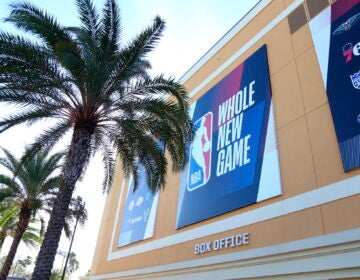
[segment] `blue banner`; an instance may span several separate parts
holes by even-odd
[[[360,35],[360,4],[354,4],[360,1],[339,1],[339,3],[333,4],[331,13],[332,19],[331,27],[329,56],[327,82],[326,88],[335,128],[343,163],[344,170],[347,171],[360,166]]]
[[[188,147],[189,153],[189,161],[181,177],[177,219],[177,229],[256,202],[277,195],[281,193],[279,169],[273,118],[271,112],[271,96],[266,47],[263,46],[216,85],[195,102],[192,106],[192,116],[195,127],[195,137],[193,143]],[[262,191],[259,198],[259,189],[263,164],[264,152],[268,146],[268,158],[276,159],[271,168],[274,174],[273,186],[262,184],[265,188],[273,188],[273,190]],[[266,144],[266,138],[270,128],[272,132]],[[271,127],[267,126],[271,122]]]
[[[134,185],[132,179],[129,185],[127,198],[123,213],[118,243],[119,247],[123,246],[149,238],[153,236],[154,226],[158,201],[158,194],[154,195],[149,189],[147,183],[145,170],[143,166],[139,164],[139,185],[136,191],[134,193]]]

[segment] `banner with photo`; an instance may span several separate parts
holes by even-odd
[[[192,104],[191,113],[195,128],[195,137],[193,143],[188,146],[189,160],[181,176],[177,215],[177,229],[259,201],[273,197],[281,194],[281,187],[280,172],[271,95],[266,46],[264,45],[250,57],[200,98]]]
[[[130,180],[127,197],[123,213],[118,242],[118,247],[124,246],[136,242],[141,241],[148,238],[153,237],[158,201],[158,193],[154,195],[149,189],[147,183],[145,170],[143,166],[139,164],[139,184],[138,188],[134,193],[133,189],[134,187],[133,180]]]
[[[344,170],[348,171],[360,166],[360,35],[360,0],[340,0],[327,8],[309,22],[309,24],[317,56],[321,71],[322,77],[327,94],[332,115],[342,160]]]

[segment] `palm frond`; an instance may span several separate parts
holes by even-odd
[[[158,16],[154,18],[153,24],[141,32],[128,46],[124,48],[124,51],[133,53],[135,58],[143,58],[150,52],[154,50],[160,39],[165,28],[165,21]]]
[[[51,99],[46,96],[36,95],[38,94],[27,94],[30,92],[26,92],[19,90],[7,90],[0,86],[0,102],[5,102],[9,104],[19,105],[20,106],[25,108],[28,107],[45,107],[51,109],[53,108],[56,109],[62,106],[58,102]],[[8,88],[9,86],[10,85],[5,86]]]
[[[54,190],[58,191],[56,190],[59,188],[62,178],[61,176],[56,176],[58,177],[49,178],[51,179],[46,180],[46,182],[41,185],[41,188],[43,193],[54,194],[53,191]]]
[[[103,192],[107,192],[109,191],[112,184],[114,168],[115,164],[115,154],[113,151],[114,147],[111,145],[111,141],[107,135],[107,130],[102,128],[100,125],[95,131],[94,136],[94,151],[101,151],[103,164],[104,165],[103,184]]]
[[[35,43],[27,39],[17,36],[2,32],[0,36],[0,79],[2,90],[20,90],[45,95],[55,101],[61,103],[59,96],[59,91],[67,96],[71,95],[72,90],[69,84],[69,78],[61,70],[54,54],[42,46]]]
[[[5,155],[5,157],[0,158],[0,164],[11,172],[15,172],[15,170],[19,168],[19,162],[15,156],[14,154],[13,154],[7,149],[3,147],[0,147],[0,148]]]
[[[122,49],[115,57],[115,63],[108,70],[108,77],[103,88],[103,93],[108,93],[113,91],[114,87],[118,88],[123,85],[123,83],[138,77],[146,78],[147,76],[146,70],[147,70],[151,67],[148,61],[145,59],[147,54],[155,48],[160,38],[165,27],[165,23],[158,15],[154,20],[153,24],[142,32],[128,45]]]
[[[4,201],[2,201],[1,204],[5,204],[7,208],[2,211],[1,210],[0,228],[7,227],[11,226],[10,225],[10,224],[14,226],[16,223],[17,217],[20,211],[18,206],[9,204],[10,203],[4,203]]]
[[[43,241],[39,231],[40,230],[36,230],[34,233],[29,231],[25,231],[24,236],[23,234],[22,240],[25,244],[25,245],[29,247],[38,248],[39,246],[42,242]]]
[[[138,167],[137,162],[136,155],[130,142],[124,137],[117,137],[117,135],[111,135],[111,132],[109,136],[117,149],[117,152],[119,156],[120,160],[122,164],[121,166],[124,173],[125,177],[130,178],[128,177],[133,176],[134,184],[137,185],[138,183]]]
[[[189,107],[188,106],[188,94],[184,87],[180,83],[176,82],[173,78],[166,78],[165,79],[163,75],[159,75],[155,77],[142,80],[138,80],[130,90],[129,88],[129,94],[143,96],[160,96],[165,99],[170,96],[175,97],[180,107],[184,112],[188,112]]]
[[[0,202],[4,201],[6,199],[14,196],[17,195],[18,192],[14,191],[14,188],[10,187],[6,187],[8,188],[0,188]],[[4,185],[9,181],[8,179],[10,178],[3,178],[5,177],[4,175],[0,175],[0,184],[4,184]],[[12,185],[11,183],[10,186]]]
[[[112,137],[116,137],[116,147],[119,152],[120,150],[121,156],[124,153],[123,148],[117,145],[126,141],[124,140],[130,141],[131,145],[126,147],[130,152],[131,157],[125,158],[121,158],[122,163],[130,169],[133,177],[134,177],[134,189],[136,189],[138,185],[137,177],[138,175],[138,171],[136,165],[136,160],[143,165],[146,171],[149,188],[154,192],[158,191],[160,188],[165,186],[165,178],[167,166],[167,161],[163,154],[163,150],[161,147],[151,135],[147,133],[147,128],[144,127],[142,121],[128,120],[119,120],[118,125],[118,129],[122,132]],[[134,170],[134,164],[136,170]]]
[[[27,2],[18,3],[11,4],[12,11],[9,17],[4,20],[13,24],[17,27],[25,31],[30,32],[42,39],[49,47],[54,49],[57,43],[63,41],[67,41],[71,40],[70,34],[58,23],[54,17],[39,9]]]
[[[106,2],[103,11],[103,17],[101,21],[100,37],[101,47],[103,51],[103,57],[106,61],[109,56],[110,56],[117,50],[117,46],[121,30],[120,27],[120,17],[118,8],[117,4],[115,0],[106,0]]]
[[[88,213],[85,206],[85,202],[83,200],[80,196],[75,197],[77,198],[72,198],[69,209],[68,216],[73,218],[74,219],[78,219],[78,222],[83,226],[87,220],[88,218]]]
[[[12,115],[6,118],[3,118],[0,122],[0,133],[1,133],[10,128],[17,125],[24,123],[28,125],[34,124],[35,122],[43,120],[46,118],[51,118],[57,115],[56,114],[56,113],[45,109],[41,109],[35,108],[33,110],[29,110],[15,114]]]
[[[46,147],[53,147],[66,133],[71,127],[72,129],[72,123],[66,120],[59,120],[54,126],[47,129],[43,131],[43,133],[37,137],[33,143],[29,146],[25,155],[24,156],[23,160],[25,160],[25,158],[30,158],[40,151]]]
[[[120,94],[120,97],[124,96],[124,93],[127,93],[132,84],[135,79],[145,79],[149,78],[148,70],[152,68],[148,60],[143,58],[136,58],[132,52],[121,51],[120,53],[116,55],[112,61],[114,63],[109,63],[105,73],[106,74],[106,78],[101,89],[102,95],[107,96],[111,94]]]
[[[79,79],[81,70],[83,66],[79,50],[76,43],[72,41],[71,33],[57,22],[54,17],[41,10],[29,3],[25,2],[21,3],[16,3],[11,5],[12,11],[10,15],[5,21],[12,23],[19,28],[38,36],[55,55],[58,61],[75,77]]]
[[[82,30],[85,30],[88,35],[89,39],[90,37],[94,43],[94,46],[96,46],[95,42],[99,37],[99,16],[93,4],[90,0],[77,0],[76,3],[82,24]]]

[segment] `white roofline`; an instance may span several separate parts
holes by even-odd
[[[253,7],[250,11],[245,14],[231,29],[212,46],[188,71],[186,71],[179,80],[180,83],[184,83],[197,71],[212,57],[243,28],[259,13],[273,0],[259,0]]]

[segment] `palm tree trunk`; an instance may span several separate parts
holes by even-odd
[[[12,243],[4,264],[1,270],[0,275],[0,280],[6,280],[7,277],[11,268],[12,263],[14,259],[19,245],[23,235],[27,228],[30,221],[31,214],[31,210],[27,208],[22,208],[20,211],[19,219]]]
[[[54,205],[49,221],[48,227],[44,237],[44,239],[37,258],[32,278],[34,280],[47,280],[50,278],[52,266],[55,259],[56,253],[65,221],[65,219],[76,183],[83,172],[88,160],[90,148],[91,137],[95,128],[90,125],[82,125],[84,126],[74,128],[72,139],[63,170],[63,181],[56,199]]]
[[[0,253],[2,248],[2,247],[4,243],[6,236],[7,235],[2,232],[0,232]]]

